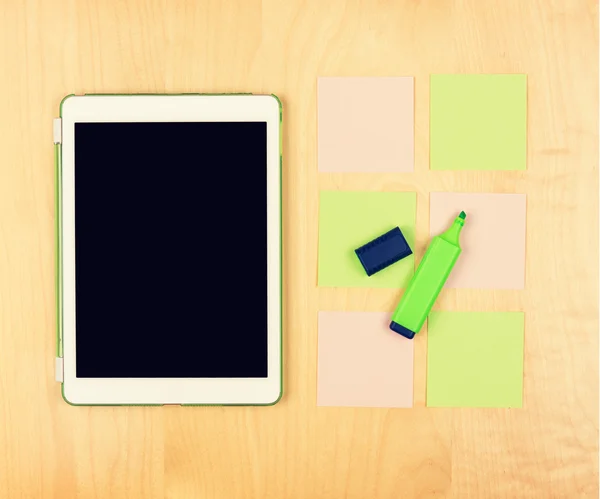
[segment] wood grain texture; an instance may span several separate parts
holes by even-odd
[[[0,3],[0,92],[2,160],[0,164],[0,498],[260,498],[541,498],[598,497],[598,51],[597,3],[592,0],[377,0],[253,0],[7,1]],[[273,408],[74,408],[65,404],[53,379],[54,325],[53,159],[51,121],[64,94],[91,92],[199,92],[277,93],[284,103],[285,398]],[[316,408],[317,310],[391,310],[399,294],[390,290],[316,288],[318,190],[325,189],[412,190],[418,192],[416,256],[421,256],[428,237],[429,193],[436,190],[472,192],[518,192],[527,194],[527,270],[525,291],[445,290],[436,307],[446,310],[523,310],[526,314],[524,410],[425,409],[426,333],[416,339],[415,410]],[[529,105],[528,170],[524,172],[429,172],[428,167],[429,130],[428,105],[429,74],[437,72],[527,72]],[[411,174],[318,174],[316,162],[316,76],[351,76],[415,76],[416,101],[415,172]]]

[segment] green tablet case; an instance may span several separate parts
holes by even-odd
[[[76,94],[71,94],[64,97],[60,103],[59,118],[55,118],[53,124],[54,159],[55,175],[55,219],[56,259],[55,263],[56,277],[55,281],[56,303],[56,342],[55,377],[56,381],[61,383],[61,391],[63,399],[70,405],[76,405],[67,400],[64,394],[63,333],[63,284],[62,261],[62,136],[62,109],[64,102]],[[276,95],[270,94],[277,100],[279,107],[279,150],[280,154],[279,171],[280,219],[280,296],[282,298],[283,288],[282,284],[283,278],[282,259],[283,255],[282,220],[282,147],[283,143],[282,126],[283,111],[281,101]],[[280,303],[280,313],[281,321],[279,326],[280,336],[280,354],[281,358],[280,369],[280,394],[277,400],[270,404],[226,404],[230,405],[273,405],[280,401],[283,395],[283,311],[281,298]],[[159,95],[253,95],[249,93],[234,93],[224,94],[204,93],[202,94],[85,94],[84,95],[106,96],[123,95],[129,96]],[[184,406],[208,406],[217,404],[180,404]],[[126,404],[139,406],[162,405],[160,404]],[[118,404],[88,404],[92,405],[120,405]]]

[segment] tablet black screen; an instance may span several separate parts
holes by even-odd
[[[83,378],[222,377],[267,377],[267,236],[266,203],[267,134],[264,122],[177,123],[76,123],[75,128],[76,349],[76,375]]]

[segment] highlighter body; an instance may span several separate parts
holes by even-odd
[[[455,219],[452,226],[443,233],[433,238],[428,248],[393,315],[389,328],[411,340],[421,329],[447,279],[451,272],[461,252],[459,241],[459,236],[463,226],[466,215],[463,212]]]

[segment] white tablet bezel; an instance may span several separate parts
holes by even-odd
[[[280,103],[274,96],[260,95],[186,95],[168,96],[150,95],[124,96],[72,96],[64,100],[61,107],[62,128],[61,223],[62,292],[64,377],[63,395],[69,403],[85,405],[108,404],[239,404],[243,405],[272,404],[278,401],[282,393],[281,366],[281,304],[280,157]],[[238,122],[258,121],[267,123],[267,222],[268,242],[267,246],[268,294],[268,378],[96,378],[76,378],[75,281],[75,235],[74,130],[76,122],[199,122],[203,121]],[[110,351],[119,348],[118,340],[107,333],[107,363],[111,362]],[[231,296],[222,298],[231,300],[233,309],[241,291],[232,286]],[[114,179],[118,182],[118,171]]]

